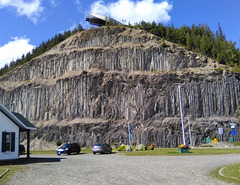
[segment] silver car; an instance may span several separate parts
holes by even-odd
[[[109,145],[105,143],[106,144],[97,144],[93,146],[92,151],[94,155],[97,153],[102,153],[100,154],[107,153],[112,153],[112,147]]]

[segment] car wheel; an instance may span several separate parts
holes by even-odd
[[[97,153],[93,152],[93,156],[94,155]]]
[[[68,152],[67,150],[67,154],[70,155],[71,153],[70,149]]]

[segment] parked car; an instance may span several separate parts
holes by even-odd
[[[112,153],[112,147],[109,145],[105,143],[103,144],[97,144],[93,146],[92,150],[93,154],[99,153],[103,153],[101,154],[106,153]]]
[[[19,145],[19,155],[21,155],[25,154],[25,149],[24,145]]]
[[[81,148],[79,144],[77,143],[67,143],[63,145],[56,150],[57,154],[60,155],[63,153],[66,154],[70,155],[71,153],[75,153],[79,154],[81,150]]]

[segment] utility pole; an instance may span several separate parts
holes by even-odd
[[[233,121],[231,124],[230,122],[231,130],[232,128],[231,133],[231,134],[233,137],[234,147],[234,151],[235,149],[235,140],[234,136],[236,135],[236,129],[235,131],[236,125],[235,121],[234,123]]]
[[[128,127],[129,141],[130,151],[132,151],[131,147],[132,139],[132,128],[131,123],[128,123]]]
[[[178,85],[179,94],[179,98],[180,110],[181,116],[182,128],[183,140],[183,144],[186,145],[185,136],[184,123],[182,109],[181,93],[181,85]]]
[[[192,140],[192,136],[191,131],[190,120],[188,116],[189,131],[190,145],[191,149],[193,147]]]

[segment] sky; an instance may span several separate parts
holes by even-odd
[[[227,40],[236,42],[236,47],[240,48],[240,0],[86,0],[0,0],[0,68],[21,57],[43,42],[53,37],[59,33],[76,28],[80,23],[85,30],[93,26],[84,20],[90,13],[94,13],[109,16],[119,21],[133,24],[141,21],[161,23],[164,25],[173,25],[178,28],[184,25],[189,26],[203,24],[207,24],[214,33],[218,30],[219,22]]]

